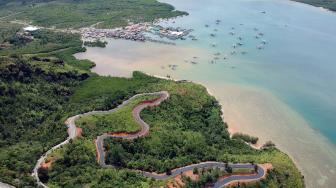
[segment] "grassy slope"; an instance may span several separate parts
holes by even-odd
[[[141,102],[147,100],[155,99],[158,96],[140,96],[133,99],[126,105],[122,108],[113,113],[107,114],[99,114],[87,116],[81,118],[76,121],[76,125],[84,129],[83,135],[85,136],[94,138],[95,136],[100,135],[107,132],[121,132],[125,131],[130,132],[135,132],[140,130],[140,126],[138,124],[134,119],[132,113],[133,108]]]
[[[89,26],[99,22],[98,27],[109,28],[123,26],[127,25],[129,20],[136,23],[141,22],[152,21],[158,18],[168,18],[185,14],[184,12],[177,11],[170,5],[162,3],[159,3],[155,0],[134,0],[132,1],[122,0],[56,0],[45,3],[38,3],[32,6],[31,4],[27,3],[27,5],[16,6],[10,5],[4,6],[0,6],[0,15],[7,15],[9,10],[22,13],[6,18],[6,20],[23,20],[27,22],[32,21],[33,24],[41,26],[50,27],[54,26],[57,28],[76,28]]]

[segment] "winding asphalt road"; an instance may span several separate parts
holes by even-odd
[[[156,106],[170,97],[168,91],[162,91],[160,92],[138,94],[125,101],[120,105],[112,110],[104,111],[93,111],[81,114],[68,118],[65,123],[68,128],[68,138],[63,142],[53,147],[49,150],[40,158],[36,164],[34,169],[32,175],[36,180],[39,186],[47,188],[47,186],[41,182],[38,176],[38,169],[46,158],[46,156],[56,149],[68,143],[72,139],[76,138],[77,135],[75,121],[79,118],[85,116],[97,114],[107,114],[112,113],[123,107],[128,104],[131,100],[139,96],[146,95],[153,95],[159,97],[155,99],[150,101],[145,101],[141,103],[134,108],[132,112],[133,117],[138,123],[141,127],[141,130],[135,133],[115,134],[108,134],[106,133],[97,137],[96,142],[96,146],[98,157],[98,163],[103,167],[114,167],[111,165],[106,165],[105,160],[105,153],[104,149],[103,144],[105,138],[119,138],[131,140],[147,135],[149,132],[149,125],[140,118],[140,113],[144,108]],[[144,176],[160,180],[166,179],[180,174],[184,172],[192,170],[195,168],[210,168],[214,167],[225,168],[226,163],[211,161],[206,161],[208,162],[203,162],[186,166],[172,170],[170,175],[164,174],[166,173],[160,174],[143,171],[136,171]],[[265,174],[265,170],[257,164],[257,171],[255,174],[243,175],[233,175],[220,179],[215,183],[213,187],[216,188],[224,187],[224,186],[233,182],[245,180],[250,181],[255,181],[263,178]],[[235,169],[243,168],[247,168],[254,169],[256,165],[248,164],[227,164],[231,167]]]

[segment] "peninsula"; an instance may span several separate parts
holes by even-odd
[[[132,23],[152,22],[160,18],[170,18],[188,14],[177,10],[170,5],[152,0],[137,0],[132,2],[123,0],[108,1],[104,0],[73,0],[59,1],[41,0],[27,1],[15,0],[0,2],[0,115],[0,181],[16,187],[158,187],[176,185],[183,187],[222,187],[227,185],[251,187],[304,187],[304,179],[290,157],[276,148],[274,144],[269,142],[259,149],[252,148],[245,138],[256,141],[255,137],[241,134],[231,137],[227,129],[228,125],[223,120],[221,107],[216,99],[208,93],[204,86],[188,81],[177,81],[150,76],[136,70],[131,78],[124,78],[98,75],[90,71],[96,64],[88,60],[78,60],[72,55],[86,50],[81,34],[71,31],[85,27],[112,29],[118,27],[125,27]],[[191,32],[187,30],[177,30],[170,28],[172,32],[167,31],[166,36],[174,38],[175,34]],[[27,25],[34,25],[38,28],[30,31],[24,30]]]

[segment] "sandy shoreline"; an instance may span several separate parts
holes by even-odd
[[[305,182],[307,187],[333,187],[330,185],[332,176],[336,175],[334,163],[329,163],[326,161],[333,161],[333,156],[336,156],[333,145],[321,135],[317,132],[313,130],[303,118],[288,106],[266,91],[262,91],[255,88],[246,88],[239,86],[227,84],[225,87],[201,82],[189,81],[194,83],[199,84],[206,88],[208,93],[213,96],[220,102],[223,114],[222,118],[228,125],[228,130],[231,135],[238,132],[255,136],[259,138],[257,145],[249,145],[257,150],[266,142],[270,140],[275,143],[277,148],[286,153],[293,161],[302,174],[306,177]],[[158,78],[169,79],[158,75],[147,74]],[[303,153],[315,153],[315,155],[303,155]],[[169,80],[182,81],[178,79],[170,78]],[[315,177],[317,181],[314,181],[309,177]],[[287,138],[282,135],[287,133]],[[216,89],[216,93],[211,91]],[[321,157],[325,158],[322,161]],[[315,170],[318,174],[314,173]]]
[[[205,88],[208,94],[213,97],[219,102],[218,98],[211,92],[211,90],[202,83],[189,80],[178,79],[170,78],[158,75],[148,73],[144,72],[146,75],[151,76],[162,79],[168,80],[172,80],[176,82],[180,81],[184,81],[193,83],[201,85]],[[228,124],[228,122],[224,119],[226,118],[224,114],[224,108],[221,104],[222,119],[224,123],[227,123],[228,127],[227,129],[230,135],[231,136],[236,133],[245,133],[240,130],[238,129],[240,128],[234,125],[236,124],[232,123]],[[263,143],[262,144],[259,140],[256,144],[245,143],[247,144],[253,148],[256,149],[260,149]]]

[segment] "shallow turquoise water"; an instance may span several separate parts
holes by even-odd
[[[207,70],[202,69],[202,74],[211,76],[207,80],[227,80],[262,87],[270,91],[302,115],[314,129],[319,131],[334,143],[336,143],[336,57],[336,14],[307,5],[285,1],[248,1],[244,0],[228,1],[221,1],[209,0],[204,7],[203,1],[196,1],[186,0],[182,1],[172,0],[166,0],[171,4],[176,5],[179,10],[187,10],[191,15],[180,19],[175,22],[166,25],[181,25],[182,27],[196,29],[193,33],[200,41],[184,41],[180,43],[207,48],[214,53],[219,52],[227,55],[228,60],[218,60],[217,65],[209,65]],[[233,50],[232,44],[239,42],[238,36],[242,37],[243,46]],[[267,41],[264,49],[259,51],[256,47],[263,39]],[[232,50],[241,51],[247,51],[246,55],[237,54],[233,56],[229,55]],[[253,38],[259,31],[265,34],[260,39]],[[222,20],[219,25],[214,24],[216,19]],[[234,66],[234,75],[231,70],[226,67]],[[211,47],[210,43],[216,43],[217,47]],[[234,36],[229,35],[230,31],[236,32]],[[216,37],[209,36],[210,33],[215,33]],[[214,57],[208,57],[205,61],[209,61]],[[265,10],[266,14],[260,13]],[[209,24],[208,28],[203,26]],[[258,28],[258,32],[253,29]]]

